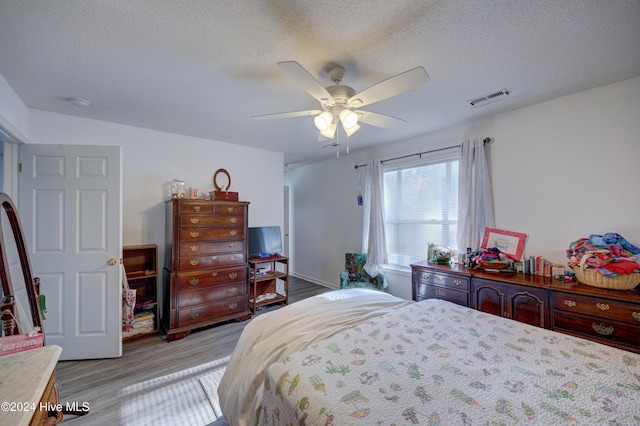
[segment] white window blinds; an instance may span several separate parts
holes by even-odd
[[[385,167],[384,176],[384,189],[385,223],[388,259],[390,265],[404,266],[426,259],[429,243],[456,249],[456,240],[458,205],[458,175],[459,159],[458,151],[427,162],[414,163],[410,165]]]

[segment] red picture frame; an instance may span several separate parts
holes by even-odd
[[[527,236],[526,234],[522,233],[499,229],[490,227],[485,227],[481,248],[490,248],[497,247],[500,251],[502,253],[516,261],[522,260]]]

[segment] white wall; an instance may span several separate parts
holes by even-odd
[[[501,114],[371,150],[356,152],[334,159],[291,169],[286,176],[292,199],[293,273],[336,288],[339,283],[338,273],[344,268],[344,252],[361,248],[361,208],[355,204],[358,187],[358,173],[352,166],[374,158],[384,159],[459,144],[462,140],[477,137],[491,137],[496,140],[490,147],[496,218],[496,227],[527,233],[529,237],[525,255],[540,255],[558,263],[566,264],[565,251],[570,242],[593,233],[618,232],[636,245],[640,245],[640,165],[640,78],[635,78]],[[411,298],[410,275],[406,272],[391,271],[387,275],[392,293],[405,298]]]
[[[123,245],[158,244],[161,265],[164,258],[165,230],[165,202],[169,197],[171,179],[176,178],[183,179],[187,186],[196,186],[200,192],[213,190],[213,173],[220,168],[226,169],[231,177],[231,191],[237,191],[241,201],[249,201],[249,226],[274,225],[283,226],[284,208],[284,189],[283,154],[279,153],[208,140],[171,134],[128,126],[52,113],[38,110],[30,110],[29,143],[87,145],[118,145],[123,147]]]
[[[4,140],[4,142],[15,141],[20,142],[26,140],[28,133],[28,109],[14,91],[5,79],[0,74],[0,139],[3,139],[3,136],[10,140]],[[3,128],[10,132],[10,136],[4,133],[1,128]]]
[[[361,222],[362,207],[357,205],[358,185],[357,174],[353,168],[353,157],[342,155],[340,159],[316,163],[303,167],[293,168],[286,173],[286,180],[292,184],[289,190],[290,204],[290,272],[298,276],[329,287],[336,287],[339,282],[337,265],[344,267],[344,252],[360,252],[362,235]]]
[[[6,193],[12,197],[17,193],[17,182],[15,178],[17,171],[14,166],[17,158],[17,144],[26,140],[28,133],[28,109],[1,74],[0,76],[0,144],[2,147],[2,162],[1,171],[2,175],[0,187],[1,191]]]

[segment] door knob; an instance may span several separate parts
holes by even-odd
[[[111,258],[105,263],[109,266],[113,266],[118,264],[118,260],[115,258]]]

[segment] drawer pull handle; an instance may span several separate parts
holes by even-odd
[[[233,310],[237,308],[238,305],[237,302],[233,302],[235,303],[232,303],[228,305],[229,309],[229,310]]]
[[[212,277],[216,277],[218,274],[218,272],[212,272],[211,275]]]
[[[228,276],[231,279],[236,279],[238,275],[238,273],[236,272],[231,272],[233,273],[229,273]]]
[[[607,304],[597,303],[596,306],[599,309],[603,311],[609,310],[610,308],[611,307]]]
[[[194,312],[192,311],[189,316],[191,320],[195,320],[199,315],[199,312]]]
[[[199,223],[199,220],[201,220],[197,217],[191,217],[190,220],[191,223],[195,224]]]
[[[633,312],[632,315],[634,318],[635,319],[640,322],[640,312]]]
[[[235,217],[231,217],[230,220],[231,223],[234,224],[238,222],[238,219]]]
[[[217,255],[213,255],[212,257],[211,255],[211,260],[215,261],[219,258],[218,257]]]
[[[191,265],[194,266],[198,264],[198,259],[191,259],[190,262]]]
[[[610,335],[614,333],[614,327],[612,326],[608,326],[608,327],[603,323],[599,324],[593,323],[592,326],[595,332],[601,335],[605,335],[606,336]]]
[[[441,297],[445,297],[446,296],[446,292],[443,290],[437,290],[436,289],[435,294]]]
[[[429,274],[425,273],[422,274],[422,279],[424,280],[428,280],[429,278]]]
[[[199,236],[199,232],[197,231],[191,231],[190,234],[191,237],[195,238]]]
[[[233,295],[238,291],[236,287],[232,287],[231,289],[230,287],[228,291]]]
[[[193,286],[194,286],[198,285],[199,281],[199,280],[200,279],[197,278],[189,280],[189,284]]]
[[[233,207],[228,207],[227,209],[229,213],[232,213],[234,209]]]
[[[460,286],[461,285],[461,281],[456,279],[455,281],[454,279],[454,283],[456,286]]]
[[[230,260],[234,261],[235,260],[237,259],[237,256],[233,255],[231,257],[230,255]]]
[[[197,245],[191,245],[190,248],[191,251],[194,252],[198,250],[199,246]]]
[[[436,275],[436,278],[441,281],[445,279],[445,276],[441,275]]]
[[[564,300],[564,304],[568,306],[569,307],[574,307],[578,304],[575,301],[571,300]]]
[[[194,210],[194,211],[199,212],[200,212],[201,209],[200,206],[193,206]]]
[[[234,243],[230,243],[229,246],[231,248],[235,248],[237,245],[237,243],[233,242]]]
[[[229,233],[231,236],[235,236],[237,235],[237,231],[235,230],[230,230]]]

